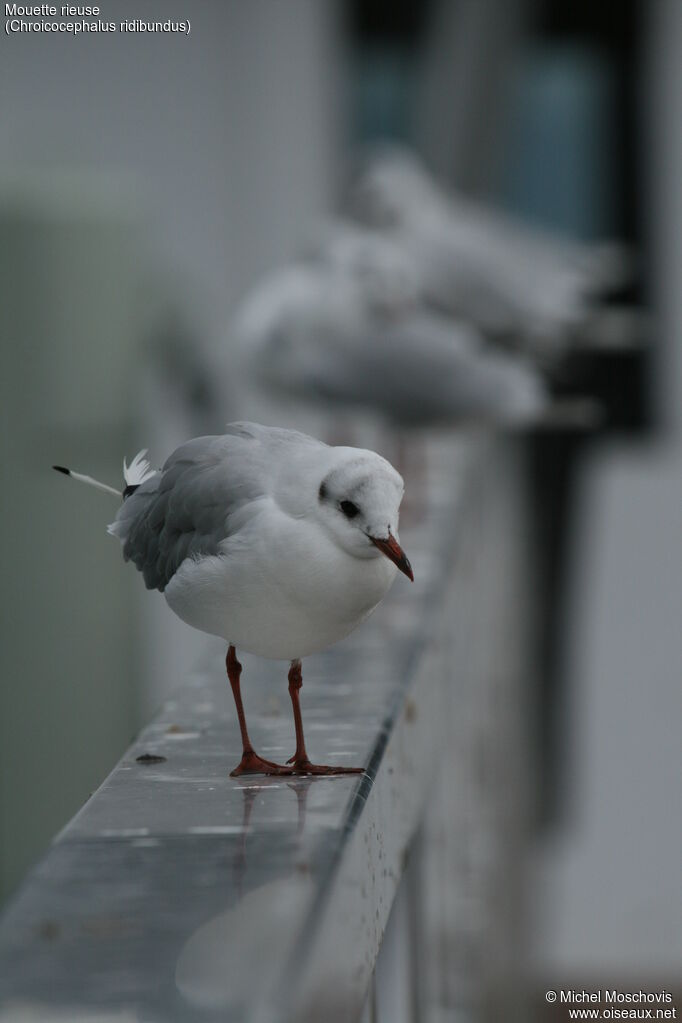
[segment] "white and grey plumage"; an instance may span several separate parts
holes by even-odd
[[[404,482],[393,466],[376,453],[355,448],[331,447],[301,433],[247,423],[233,423],[223,435],[196,438],[177,448],[159,471],[151,470],[141,453],[125,471],[124,501],[108,531],[120,539],[124,556],[142,572],[147,587],[160,590],[173,611],[192,627],[224,638],[229,643],[228,672],[235,696],[245,747],[239,772],[259,770],[335,773],[336,769],[314,768],[305,751],[298,699],[301,682],[300,659],[345,637],[373,611],[393,583],[398,568],[412,579],[411,567],[398,543],[398,522]],[[291,660],[289,679],[296,724],[297,748],[292,769],[264,761],[253,753],[243,716],[235,647],[269,658]],[[60,471],[102,487],[96,482],[60,467]]]
[[[331,257],[321,249],[319,261],[292,263],[267,278],[247,297],[234,320],[232,334],[241,363],[252,380],[274,394],[302,397],[313,402],[369,409],[395,424],[410,425],[480,421],[504,425],[528,422],[543,412],[549,400],[540,372],[520,355],[494,351],[485,345],[477,328],[442,316],[413,302],[377,303],[377,286],[369,288],[363,275],[350,268],[354,253],[344,234],[340,252]],[[391,274],[388,262],[379,278],[386,282]],[[399,294],[400,288],[385,286],[384,295]]]
[[[533,352],[537,356],[554,359],[590,320],[596,297],[627,282],[632,272],[632,260],[624,246],[612,243],[584,243],[531,228],[484,205],[443,190],[410,151],[392,149],[371,157],[349,193],[346,209],[362,223],[385,233],[394,245],[402,247],[420,271],[420,285],[424,297],[436,307],[478,325],[488,335]]]
[[[397,538],[399,506],[403,491],[402,479],[389,463],[371,451],[329,446],[300,433],[245,423],[228,426],[226,435],[196,438],[176,449],[159,472],[151,474],[122,505],[109,531],[121,540],[124,558],[133,562],[142,573],[147,587],[160,590],[173,610],[193,627],[222,637],[239,648],[270,658],[299,659],[343,638],[375,608],[390,586],[397,571],[368,538],[388,539],[389,531]],[[361,511],[350,521],[338,508],[343,501],[350,501]]]
[[[367,310],[378,316],[393,319],[415,312],[422,303],[423,291],[420,268],[408,250],[390,235],[347,219],[337,218],[320,223],[310,235],[302,249],[302,256],[312,265],[320,265],[344,275],[355,285]]]

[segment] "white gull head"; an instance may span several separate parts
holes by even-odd
[[[335,451],[338,462],[323,478],[318,489],[317,517],[334,542],[348,554],[361,558],[377,557],[379,553],[384,554],[412,579],[410,564],[403,554],[397,555],[398,544],[399,510],[404,490],[403,478],[386,460],[373,452],[338,447]]]

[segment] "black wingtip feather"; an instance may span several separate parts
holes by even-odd
[[[64,474],[70,476],[71,474],[69,469],[65,467],[57,465],[53,465],[52,467],[54,470]]]

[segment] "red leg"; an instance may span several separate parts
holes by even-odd
[[[301,660],[293,660],[288,674],[289,690],[292,703],[295,727],[296,741],[296,750],[294,756],[286,762],[293,765],[293,769],[296,774],[326,775],[359,774],[364,773],[364,768],[339,767],[311,764],[305,746],[302,719],[300,707],[299,693],[302,686]]]
[[[240,678],[242,667],[236,656],[235,646],[229,645],[226,660],[227,675],[230,682],[236,706],[242,741],[243,751],[240,763],[230,774],[235,777],[245,774],[275,774],[290,775],[294,772],[291,768],[266,760],[258,755],[254,750],[249,737],[246,722],[240,691]]]

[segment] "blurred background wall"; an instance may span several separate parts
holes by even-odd
[[[121,456],[148,445],[157,460],[196,428],[192,352],[211,366],[235,303],[259,275],[290,255],[316,217],[331,210],[356,143],[385,137],[412,143],[447,182],[547,227],[586,239],[612,233],[639,247],[642,285],[630,299],[648,298],[656,315],[650,409],[657,428],[600,441],[579,462],[559,688],[548,746],[557,776],[548,823],[538,834],[528,867],[530,971],[547,987],[569,975],[585,983],[607,967],[628,981],[674,973],[682,953],[680,742],[682,453],[681,260],[682,214],[682,6],[675,0],[604,5],[550,1],[441,0],[404,4],[365,0],[203,0],[200,4],[112,1],[105,13],[117,18],[192,18],[190,37],[114,36],[87,40],[4,36],[0,42],[0,184],[3,452],[3,609],[0,814],[3,893],[9,893],[52,835],[98,784],[157,702],[203,657],[207,645],[171,617],[158,594],[146,594],[103,531],[114,512],[104,495],[77,492],[45,470],[56,461],[118,483]]]
[[[643,61],[637,96],[642,132],[638,145],[644,191],[639,193],[648,286],[655,314],[655,361],[653,405],[662,427],[652,438],[605,441],[593,449],[581,468],[579,519],[572,557],[570,611],[564,648],[568,683],[563,711],[563,754],[565,765],[562,823],[538,843],[538,859],[533,868],[537,913],[533,929],[536,960],[548,984],[555,976],[596,977],[603,969],[624,978],[678,975],[682,947],[682,896],[678,882],[682,836],[681,742],[682,680],[682,552],[679,541],[682,518],[682,311],[680,281],[682,137],[682,5],[666,1],[639,7],[637,45]]]

